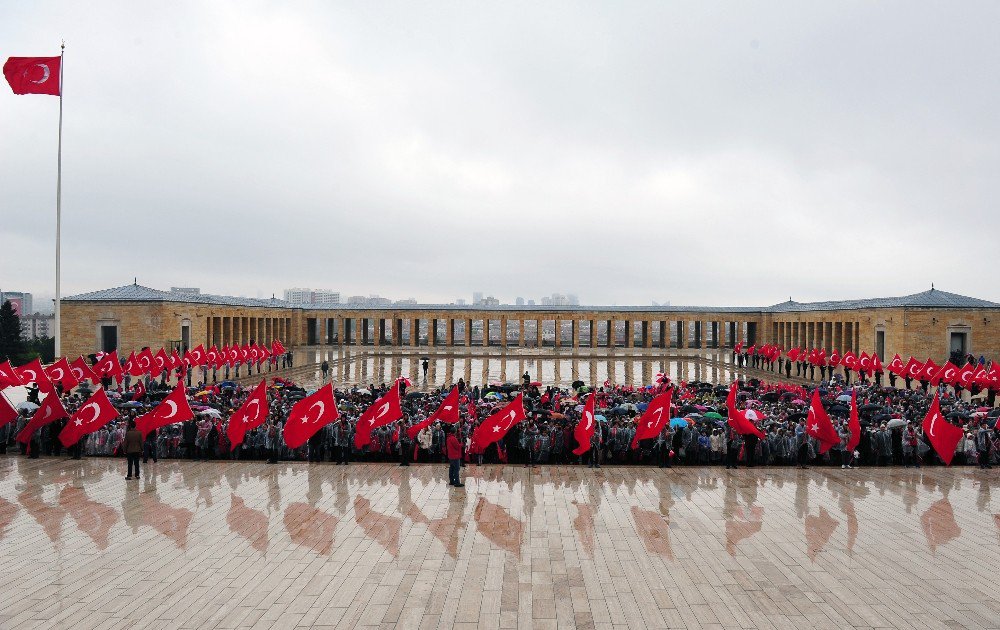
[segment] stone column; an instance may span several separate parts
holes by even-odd
[[[562,342],[561,337],[562,324],[562,320],[558,318],[554,318],[554,328],[555,332],[554,337],[554,347],[558,348],[561,347]]]
[[[437,345],[437,324],[438,320],[435,318],[428,318],[428,345],[432,347]]]
[[[410,318],[410,346],[415,347],[419,345],[419,332],[420,318]]]
[[[501,334],[500,343],[501,347],[505,348],[508,346],[507,329],[507,325],[508,321],[506,316],[501,316],[500,321],[500,336]]]
[[[598,345],[598,327],[596,319],[590,319],[590,346],[595,349]]]
[[[465,339],[464,339],[466,347],[471,347],[472,343],[472,318],[466,318],[465,321]],[[467,371],[470,363],[466,360]]]
[[[616,345],[616,333],[614,319],[606,320],[607,336],[607,348],[614,348]]]
[[[703,321],[698,321],[699,335],[699,345],[700,349],[705,350],[707,347],[707,322]]]
[[[572,348],[579,348],[579,324],[580,320],[575,317],[571,321]]]
[[[525,324],[523,318],[519,318],[518,323],[518,328],[519,332],[518,343],[519,347],[526,347],[525,334]]]
[[[452,348],[455,344],[455,331],[454,333],[455,326],[455,322],[454,318],[450,317],[446,321],[446,345]]]
[[[541,348],[543,344],[543,319],[536,319],[536,341],[537,347]]]

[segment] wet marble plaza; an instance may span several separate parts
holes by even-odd
[[[124,482],[124,460],[25,459],[5,455],[0,460],[0,622],[1,628],[284,628],[307,627],[537,628],[996,627],[1000,624],[1000,501],[992,495],[996,472],[973,469],[748,469],[609,467],[466,467],[464,490],[447,487],[444,465],[388,465],[163,461],[148,466],[141,481]]]

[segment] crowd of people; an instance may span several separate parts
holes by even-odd
[[[965,430],[953,463],[991,467],[1000,451],[995,428],[1000,409],[946,385],[928,389],[885,386],[868,380],[847,384],[840,373],[809,386],[752,379],[739,382],[738,403],[764,432],[764,438],[740,435],[726,422],[728,385],[699,382],[672,383],[661,375],[655,383],[640,387],[610,384],[594,388],[577,381],[572,387],[544,387],[526,374],[520,383],[495,383],[470,387],[460,379],[461,419],[456,426],[434,423],[410,437],[406,429],[430,416],[452,387],[412,392],[403,381],[403,419],[373,430],[370,444],[357,449],[353,430],[358,417],[395,383],[352,387],[335,391],[341,420],[326,426],[299,448],[289,448],[282,439],[282,428],[292,405],[308,392],[285,378],[273,379],[268,388],[269,413],[266,422],[246,433],[243,443],[232,449],[226,430],[229,417],[252,391],[232,381],[211,384],[199,383],[185,390],[196,414],[193,419],[148,433],[142,443],[143,460],[160,458],[336,461],[345,464],[351,461],[446,462],[448,433],[458,436],[464,462],[535,465],[562,464],[725,465],[730,468],[742,465],[922,466],[941,462],[923,435],[922,422],[934,393],[940,394],[944,417]],[[130,422],[149,410],[173,388],[167,382],[148,379],[139,397],[123,387],[107,390],[120,416],[82,440],[69,451],[75,456],[122,456]],[[483,450],[470,441],[474,427],[520,392],[523,396],[526,420],[513,426],[504,438]],[[672,419],[657,437],[634,442],[636,421],[654,396],[673,387]],[[842,440],[822,455],[815,439],[806,434],[807,402],[816,388]],[[43,426],[20,451],[30,457],[61,454],[63,447],[57,437],[67,420]],[[574,432],[588,396],[594,396],[597,426],[588,451],[581,455],[572,453],[578,446]],[[17,420],[0,428],[0,449],[9,450],[33,413],[28,406],[20,411]],[[846,450],[851,437],[847,421],[851,391],[856,393],[862,430],[857,448]],[[63,406],[71,416],[90,393],[85,389],[62,393]]]

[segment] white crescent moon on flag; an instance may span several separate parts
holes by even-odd
[[[88,420],[85,420],[83,423],[88,425],[94,422],[99,418],[100,414],[100,406],[95,402],[84,406],[81,410],[82,411],[88,408],[94,408],[94,413],[93,417]]]
[[[513,419],[515,418],[516,414],[515,410],[510,410],[507,425],[504,431],[508,431],[511,427],[513,423]]]
[[[589,430],[593,424],[593,417],[591,413],[586,411],[585,415],[587,422],[587,423],[584,429]]]
[[[52,370],[52,380],[59,381],[63,380],[64,372],[61,367],[57,367]]]
[[[81,368],[71,367],[71,372],[76,379],[78,380],[82,380],[83,378],[83,371]]]
[[[25,69],[24,74],[25,78],[30,82],[36,84],[41,84],[46,82],[50,77],[50,70],[47,64],[37,63]],[[42,78],[38,80],[27,79],[27,71],[34,67],[38,67],[42,68],[43,74]]]
[[[23,370],[24,375],[29,378],[24,378],[25,382],[34,382],[37,380],[37,376],[34,370],[30,369]]]
[[[170,407],[171,411],[167,414],[163,416],[165,419],[170,418],[176,415],[178,411],[177,403],[171,400],[164,401],[164,405]]]
[[[323,414],[325,410],[325,405],[323,401],[317,401],[311,405],[306,415],[303,419],[304,422],[310,422],[309,417],[310,413],[312,409],[318,406],[319,410],[315,418],[310,421],[314,423],[319,421]]]

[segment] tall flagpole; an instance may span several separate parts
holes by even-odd
[[[56,231],[55,286],[54,321],[55,330],[54,341],[54,361],[61,357],[61,228],[61,156],[63,109],[63,74],[65,41],[61,44],[60,67],[59,118],[57,169]]]

